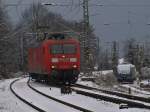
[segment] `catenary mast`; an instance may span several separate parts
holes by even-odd
[[[91,61],[90,46],[89,31],[89,9],[88,4],[89,0],[83,0],[83,34],[82,38],[83,42],[83,46],[84,60],[84,65],[83,63],[84,67],[84,71],[89,72],[89,71],[91,68],[91,63],[90,65]]]

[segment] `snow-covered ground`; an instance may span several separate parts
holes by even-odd
[[[104,87],[101,83],[104,83],[105,81],[104,82],[100,80],[101,81],[100,84],[98,83],[97,85],[95,82],[89,81],[82,81],[80,77],[77,83],[83,85],[91,87],[93,87],[107,90],[116,91],[126,93],[128,94],[129,87],[131,89],[132,95],[137,95],[143,97],[150,97],[150,92],[148,91],[142,90],[137,83],[137,82],[133,84],[120,84],[115,82],[113,83],[112,84],[110,87],[105,86],[104,84]],[[97,71],[92,73],[97,76],[99,75],[99,78],[103,79],[102,80],[106,78],[104,77],[107,77],[114,74],[110,74],[112,73],[112,70],[107,70],[103,71]],[[109,80],[107,78],[105,79]],[[111,80],[110,77],[109,79]]]
[[[60,90],[56,88],[52,88],[51,91],[49,86],[45,87],[47,86],[40,84],[33,84],[33,86],[34,86],[45,93],[46,93],[49,95],[51,95],[59,98],[63,100],[67,100],[69,102],[73,102],[71,103],[81,105],[84,107],[92,109],[95,111],[100,112],[149,112],[150,110],[144,109],[133,108],[125,109],[119,109],[119,105],[91,98],[80,95],[76,96],[75,92],[71,95],[64,95],[60,94]],[[71,108],[53,101],[54,100],[49,100],[46,98],[45,98],[37,93],[35,93],[28,88],[27,87],[25,83],[27,79],[24,79],[15,84],[13,87],[17,92],[25,98],[26,98],[33,103],[39,105],[39,107],[41,107],[46,108],[47,112],[51,111],[52,112],[76,112],[77,110]],[[36,112],[36,110],[25,104],[17,98],[11,92],[9,88],[9,84],[16,79],[11,79],[7,80],[1,80],[0,83],[0,112]]]
[[[89,93],[94,93],[96,95],[100,95],[108,97],[120,99],[128,101],[132,101],[133,102],[142,104],[150,106],[150,104],[148,103],[143,102],[141,101],[129,99],[121,97],[114,95],[106,94],[102,92],[94,91],[80,88],[76,87],[74,88],[81,91],[85,91]]]
[[[46,96],[41,95],[38,93],[34,91],[28,87],[26,82],[27,82],[28,79],[26,78],[24,79],[22,79],[16,82],[13,86],[13,88],[17,94],[29,102],[32,102],[32,104],[42,109],[43,110],[45,110],[47,112],[51,111],[54,112],[80,112],[77,110],[62,104],[50,99],[45,97]]]
[[[118,105],[110,103],[103,101],[99,101],[96,99],[95,99],[81,95],[77,94],[74,91],[72,94],[66,95],[61,94],[60,89],[58,88],[54,88],[56,87],[51,88],[51,91],[49,86],[46,87],[41,84],[33,83],[32,82],[32,86],[42,92],[46,94],[54,97],[72,104],[77,105],[81,107],[85,108],[89,110],[91,110],[95,112],[99,112],[105,110],[104,112],[107,111],[109,111],[113,109],[113,107],[116,109],[120,108],[118,106]]]
[[[120,110],[119,107],[119,105],[112,103],[100,100],[99,100],[85,96],[77,94],[74,91],[72,94],[68,95],[64,95],[60,93],[60,89],[53,87],[51,87],[51,90],[49,86],[45,86],[45,84],[43,87],[43,84],[35,83],[33,82],[31,85],[35,88],[44,93],[45,94],[55,97],[55,98],[59,98],[59,99],[73,104],[76,105],[80,106],[87,109],[91,110],[95,112],[149,112],[149,110],[144,109],[140,109],[134,108],[124,109]]]
[[[98,75],[106,75],[110,73],[113,73],[113,70],[104,70],[102,71],[96,71],[92,72],[94,76],[96,75],[100,76]]]
[[[93,71],[92,74],[94,74],[90,77],[94,77],[96,79],[95,82],[89,81],[84,81],[81,79],[85,77],[84,76],[83,73],[82,73],[77,82],[78,84],[82,84],[87,86],[99,88],[106,88],[105,84],[108,82],[109,82],[109,85],[112,85],[113,81],[115,82],[115,78],[113,74],[113,70],[105,70],[103,71]],[[111,79],[111,81],[106,81],[110,79]],[[107,89],[110,89],[110,87],[107,87]]]
[[[138,87],[135,87],[138,85],[130,84],[126,84],[114,85],[114,87],[112,88],[105,88],[98,85],[91,81],[84,81],[80,80],[76,83],[83,85],[91,87],[98,88],[106,90],[117,91],[115,92],[120,92],[128,94],[129,87],[131,89],[131,93],[132,95],[144,97],[149,98],[150,96],[150,92],[143,90]]]
[[[37,111],[25,104],[17,98],[14,95],[10,90],[9,86],[10,84],[14,79],[11,79],[7,80],[0,80],[0,112],[37,112]]]
[[[131,84],[124,84],[119,86],[127,89],[131,88],[129,89],[131,89],[131,93],[135,95],[136,95],[149,98],[150,96],[150,92],[143,90]]]
[[[91,81],[82,81],[80,80],[76,83],[79,84],[91,87],[99,88],[99,86],[93,82]]]

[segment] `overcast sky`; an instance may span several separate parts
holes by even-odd
[[[150,0],[90,0],[90,4],[102,4],[105,6],[94,6],[90,5],[90,21],[91,25],[95,28],[95,32],[97,36],[98,36],[104,41],[121,40],[121,41],[131,37],[136,38],[140,38],[147,37],[150,33],[150,25],[148,25],[150,22]],[[69,20],[74,20],[78,21],[82,19],[82,8],[81,6],[77,6],[59,7],[45,6],[50,10],[59,13]],[[20,1],[21,4],[28,4],[39,1],[42,2],[48,2],[60,4],[75,4],[80,3],[78,2],[83,0],[3,0],[6,4],[11,3],[17,3]],[[21,5],[16,8],[17,7],[7,7],[7,11],[8,10],[12,20],[15,24],[21,17],[21,12],[25,9],[23,8],[27,8],[30,6],[23,6]]]

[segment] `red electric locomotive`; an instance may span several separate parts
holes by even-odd
[[[70,83],[74,83],[77,81],[79,72],[80,72],[80,47],[79,42],[77,39],[65,37],[66,36],[62,33],[53,33],[55,34],[50,34],[50,36],[41,43],[38,47],[34,48],[30,48],[28,54],[28,60],[30,77],[33,79],[40,80],[54,80],[60,82],[66,83],[66,82]]]

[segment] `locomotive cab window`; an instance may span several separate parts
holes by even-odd
[[[76,53],[76,49],[75,45],[71,44],[64,44],[63,47],[64,54],[75,54]]]
[[[51,53],[54,54],[62,54],[63,52],[62,45],[52,45],[51,48]]]
[[[52,45],[51,48],[51,53],[54,54],[75,54],[76,52],[76,46],[72,44],[65,44],[61,45],[59,44],[57,45]]]

